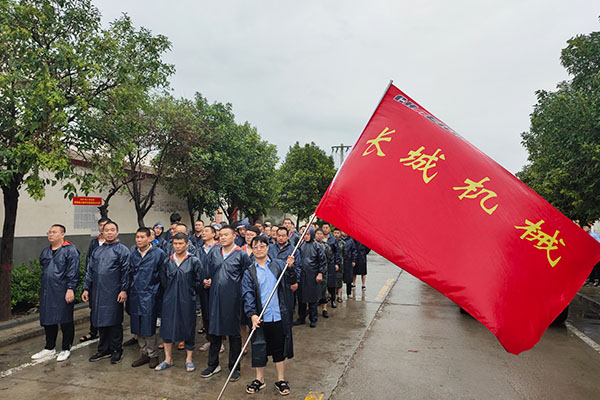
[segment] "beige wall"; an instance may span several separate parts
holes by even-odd
[[[75,207],[70,199],[65,199],[63,193],[60,189],[61,185],[57,183],[56,187],[46,186],[46,196],[40,201],[34,201],[23,188],[20,193],[15,233],[15,237],[26,237],[45,236],[49,226],[55,223],[59,223],[67,227],[67,235],[94,235],[96,230],[86,229],[75,229]],[[169,215],[173,212],[179,212],[182,216],[183,222],[189,225],[189,218],[185,202],[167,193],[164,187],[159,185],[156,192],[154,205],[144,219],[145,225],[152,226],[156,221],[161,221],[168,229]],[[134,204],[130,200],[128,193],[119,193],[111,199],[109,207],[109,217],[119,223],[120,233],[134,233],[138,227]],[[96,221],[100,214],[96,206],[77,206],[93,209],[96,213]],[[95,192],[89,194],[90,197],[103,197],[104,193]],[[0,220],[4,221],[4,208],[0,207]]]

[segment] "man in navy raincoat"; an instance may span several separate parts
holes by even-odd
[[[288,234],[288,239],[292,245],[293,246],[295,246],[298,242],[300,238],[300,235],[295,231],[295,227],[294,224],[290,218],[285,218],[283,221],[282,225],[287,228]]]
[[[271,355],[278,374],[278,381],[274,384],[283,396],[291,391],[285,377],[285,359],[293,358],[292,320],[287,310],[285,287],[297,283],[297,277],[293,268],[294,257],[289,256],[286,263],[276,258],[268,258],[268,239],[262,235],[252,239],[251,244],[254,256],[254,262],[244,273],[242,283],[242,296],[244,300],[244,311],[256,331],[252,339],[252,366],[256,371],[256,378],[246,389],[248,393],[255,393],[265,387],[264,368],[267,362],[267,356]],[[285,273],[282,283],[278,286],[275,294],[267,306],[267,301],[277,282],[282,273]],[[258,317],[265,309],[261,319]]]
[[[92,309],[91,317],[93,326],[98,328],[100,337],[97,353],[90,357],[89,361],[96,361],[110,357],[112,365],[118,363],[122,360],[123,323],[123,304],[127,299],[127,291],[130,285],[131,276],[130,265],[130,250],[118,240],[118,225],[113,221],[107,221],[103,228],[103,236],[105,243],[93,251],[88,263],[82,296],[83,301],[90,301]]]
[[[42,270],[40,292],[40,323],[45,330],[46,340],[45,348],[31,357],[33,359],[39,359],[56,354],[55,350],[59,324],[62,332],[62,350],[57,357],[57,361],[65,361],[70,355],[70,350],[74,336],[73,309],[74,303],[74,293],[80,281],[79,266],[79,252],[71,243],[64,240],[66,230],[64,226],[59,224],[53,224],[48,231],[48,239],[51,245],[42,251],[39,259]]]
[[[342,240],[344,240],[346,244],[346,252],[347,256],[344,260],[343,273],[343,281],[346,285],[346,292],[348,298],[352,295],[352,289],[354,286],[353,279],[354,281],[354,268],[356,264],[357,256],[357,251],[354,240],[344,232],[342,232]]]
[[[205,333],[207,341],[198,349],[201,351],[208,351],[210,346],[208,331],[209,323],[209,300],[210,288],[205,288],[203,283],[199,288],[198,295],[200,302],[203,326],[202,329],[204,331],[198,333]],[[204,226],[202,236],[203,243],[201,247],[197,249],[196,254],[197,258],[201,260],[203,266],[206,270],[207,261],[209,252],[213,250],[214,246],[219,242],[215,241],[217,232],[214,226]]]
[[[161,270],[161,283],[163,290],[160,335],[164,342],[165,360],[155,367],[155,371],[162,371],[173,366],[172,354],[173,342],[184,341],[184,347],[186,351],[186,357],[185,368],[188,373],[196,370],[192,360],[195,342],[196,310],[196,298],[198,287],[203,283],[203,267],[201,261],[195,256],[188,252],[189,238],[185,233],[177,233],[172,238],[174,252],[165,261]]]
[[[158,311],[158,300],[160,285],[160,270],[166,258],[165,253],[159,248],[151,244],[151,234],[149,228],[139,228],[136,233],[136,247],[131,250],[130,261],[132,273],[132,281],[129,291],[127,306],[128,305],[131,323],[130,327],[132,334],[136,335],[140,350],[140,358],[131,363],[133,368],[149,363],[150,369],[158,366],[158,347],[156,331],[156,326]]]
[[[209,254],[206,266],[207,270],[205,285],[210,287],[209,314],[209,328],[210,345],[208,361],[208,367],[202,372],[201,376],[207,378],[222,370],[219,364],[219,354],[223,336],[229,336],[229,369],[233,368],[241,349],[240,323],[241,319],[241,280],[244,272],[252,262],[247,253],[234,243],[235,234],[233,226],[223,226],[219,233],[220,243]],[[239,364],[232,376],[231,380],[238,380],[240,376]]]
[[[359,275],[361,276],[362,284],[362,291],[364,292],[366,289],[367,261],[367,256],[371,249],[366,246],[355,239],[354,240],[357,254],[356,263],[354,269],[354,276],[353,285],[356,285],[356,276]]]
[[[105,223],[110,220],[107,218],[100,218],[98,221],[98,229],[99,235],[91,240],[86,255],[86,260],[85,264],[87,268],[89,261],[90,257],[94,249],[104,244],[104,239],[102,236],[102,231]],[[83,342],[94,339],[98,336],[98,328],[92,325],[92,320],[90,317],[90,325],[89,332],[85,335],[79,338],[79,342]],[[91,303],[90,308],[91,310]]]
[[[294,323],[294,325],[300,325],[305,324],[307,311],[307,306],[309,311],[310,327],[313,328],[317,326],[317,309],[318,303],[321,298],[321,287],[320,283],[323,279],[327,266],[327,261],[325,253],[319,244],[314,241],[315,233],[315,229],[311,227],[305,232],[304,241],[300,246],[302,253],[302,266],[299,289],[298,293],[299,305],[298,309],[299,317]]]
[[[188,230],[186,225],[182,223],[178,223],[174,225],[172,230],[174,236],[178,233],[182,233],[188,236],[189,241],[189,235]],[[165,242],[161,248],[165,253],[169,256],[175,252],[173,246],[172,241],[173,235],[168,242]],[[194,255],[197,253],[197,249],[190,240],[187,250],[190,254]]]
[[[291,244],[288,239],[288,230],[283,225],[276,230],[276,243],[270,245],[269,248],[268,254],[271,259],[278,259],[285,262],[292,253],[294,249],[294,245]],[[284,287],[284,293],[286,301],[287,311],[290,315],[290,319],[293,320],[295,302],[294,301],[294,293],[298,288],[298,280],[300,279],[301,273],[302,255],[299,249],[295,252],[293,265],[297,278],[296,283],[288,285],[284,281],[282,284]]]

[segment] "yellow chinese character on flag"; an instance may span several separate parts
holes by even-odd
[[[430,169],[436,167],[436,161],[441,160],[445,160],[445,154],[438,155],[441,151],[440,147],[431,155],[422,154],[422,152],[425,148],[423,145],[416,150],[412,150],[408,152],[408,157],[398,160],[406,166],[411,166],[413,170],[418,170],[423,172],[423,179],[425,183],[429,183],[437,174],[437,172],[429,176],[426,172]]]
[[[555,267],[560,260],[561,256],[553,260],[550,255],[550,252],[558,249],[558,243],[565,247],[565,242],[561,239],[558,238],[559,231],[557,229],[552,237],[541,230],[541,225],[545,222],[542,220],[535,224],[526,219],[525,222],[526,226],[515,226],[516,229],[521,229],[525,231],[520,238],[530,241],[537,241],[534,247],[542,250],[546,250],[548,262],[550,263],[551,267]]]
[[[374,151],[377,151],[376,155],[382,157],[386,155],[381,149],[381,145],[380,142],[391,142],[392,138],[387,136],[395,133],[395,129],[390,131],[387,126],[378,136],[377,138],[369,140],[365,143],[369,144],[369,145],[364,152],[363,156],[370,154]]]
[[[458,196],[461,201],[464,198],[473,199],[481,195],[486,195],[480,200],[480,205],[483,210],[490,215],[495,211],[499,204],[497,204],[490,208],[486,207],[485,202],[492,198],[497,197],[497,194],[491,190],[485,189],[483,184],[488,181],[490,181],[489,177],[486,177],[479,181],[480,182],[475,182],[467,178],[463,181],[468,186],[460,187],[453,187],[453,190],[465,190],[462,194]]]

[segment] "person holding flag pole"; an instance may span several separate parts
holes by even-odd
[[[236,370],[237,365],[240,363],[243,353],[252,339],[258,327],[253,324],[252,329],[233,367],[228,377],[225,382],[221,391],[217,398],[217,400],[221,399],[233,374]],[[278,289],[281,282],[287,274],[285,272],[290,268],[285,268],[281,273],[268,298],[262,307],[260,315],[252,320],[262,321],[265,313],[274,295]],[[300,245],[304,240],[306,231],[316,218],[314,213],[300,236],[300,238],[296,244],[294,249],[290,256],[293,258]],[[289,394],[289,386],[288,391],[281,394]],[[288,261],[288,267],[290,265]]]

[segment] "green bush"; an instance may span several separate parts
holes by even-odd
[[[12,271],[11,294],[11,304],[13,313],[26,311],[33,307],[37,307],[39,303],[39,296],[41,277],[41,269],[39,260],[31,260],[29,265],[23,264],[14,267]]]
[[[39,307],[39,296],[41,281],[41,269],[39,261],[36,259],[29,262],[29,265],[23,264],[14,267],[12,271],[11,294],[11,308],[13,313],[23,312],[35,307]],[[75,292],[75,303],[81,302],[81,297],[83,282],[85,275],[85,252],[80,255],[80,272],[81,282]]]

